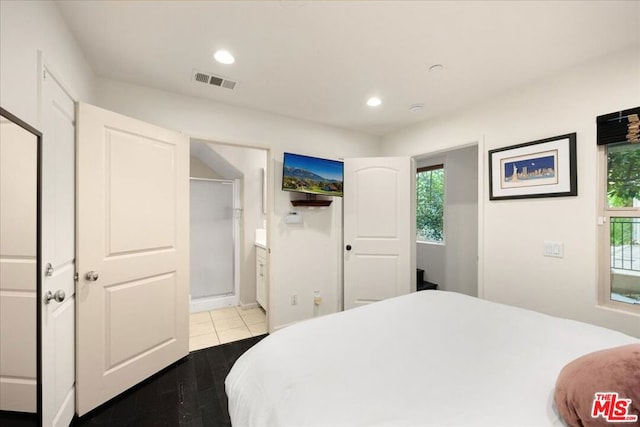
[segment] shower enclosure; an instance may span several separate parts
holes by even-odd
[[[239,232],[239,221],[240,211],[238,207],[235,181],[191,178],[190,183],[190,277],[191,313],[238,305],[238,273],[237,262],[238,256],[236,243]]]

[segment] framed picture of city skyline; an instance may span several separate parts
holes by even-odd
[[[576,143],[576,132],[540,140],[514,145],[489,151],[489,176],[490,200],[572,196],[577,196]]]

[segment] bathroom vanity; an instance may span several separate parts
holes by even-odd
[[[266,311],[267,309],[267,295],[268,273],[268,261],[266,241],[266,230],[262,229],[256,229],[256,236],[255,244],[256,254],[256,300],[261,307]]]

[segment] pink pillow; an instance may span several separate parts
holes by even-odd
[[[561,371],[556,382],[554,399],[557,410],[567,425],[574,427],[609,426],[613,425],[626,426],[640,425],[640,344],[633,344],[594,352],[580,357],[567,364]]]

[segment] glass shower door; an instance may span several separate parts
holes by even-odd
[[[192,179],[190,183],[190,268],[190,288],[192,300],[197,299],[233,295],[235,290],[234,275],[234,228],[233,183],[229,181],[204,180]]]

